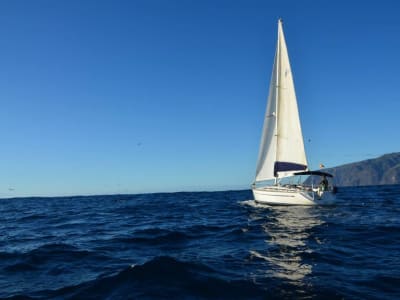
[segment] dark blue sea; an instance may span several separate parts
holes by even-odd
[[[255,204],[250,191],[205,192],[46,198],[17,198],[0,200],[0,298],[25,299],[400,299],[400,186],[387,186],[339,189],[337,205],[325,207],[265,207]]]

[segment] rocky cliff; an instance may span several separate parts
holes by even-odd
[[[400,184],[400,153],[396,153],[386,154],[374,159],[370,159],[358,162],[347,164],[323,170],[334,175],[334,181],[336,186],[358,186],[375,185],[396,184]]]

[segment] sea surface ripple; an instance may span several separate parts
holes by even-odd
[[[255,204],[250,191],[196,192],[74,197],[0,199],[0,298],[23,299],[254,299],[400,299],[400,185],[339,189],[337,205],[322,207],[268,207]]]

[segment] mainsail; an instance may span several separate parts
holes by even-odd
[[[286,44],[282,27],[282,21],[278,20],[278,39],[271,79],[269,89],[268,101],[261,140],[256,173],[256,181],[268,180],[278,177],[284,177],[289,172],[303,170],[307,170],[307,163],[296,98],[293,80]]]

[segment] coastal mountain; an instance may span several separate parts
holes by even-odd
[[[396,153],[386,154],[377,158],[365,160],[357,162],[326,169],[323,169],[334,176],[335,185],[340,186],[358,186],[377,185],[396,184],[400,184],[400,152]]]

